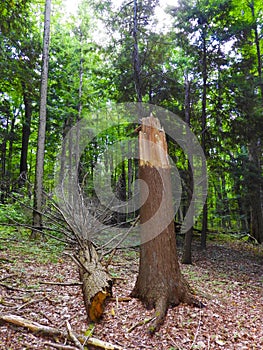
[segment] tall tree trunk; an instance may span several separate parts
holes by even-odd
[[[260,36],[258,32],[257,21],[257,19],[255,15],[255,6],[254,1],[250,1],[249,3],[248,1],[248,6],[250,7],[253,20],[254,23],[253,28],[254,33],[255,37],[255,41],[257,56],[257,68],[259,80],[259,84],[260,88],[262,101],[263,101],[263,88],[262,69],[262,58],[260,44]]]
[[[252,236],[260,243],[263,243],[263,221],[262,206],[260,193],[261,187],[260,179],[261,179],[260,155],[259,148],[260,146],[255,142],[251,142],[249,146],[249,159],[251,163],[253,168],[254,176],[251,180],[249,185],[250,189],[249,197],[250,201],[251,211],[251,228],[250,228]],[[254,177],[257,177],[259,180],[255,181]]]
[[[155,307],[156,311],[156,319],[153,325],[150,329],[151,332],[158,330],[165,317],[168,307],[177,305],[181,302],[185,302],[191,304],[196,304],[196,300],[192,297],[187,284],[181,274],[177,255],[172,200],[170,165],[167,153],[167,145],[164,131],[161,127],[159,120],[151,116],[142,120],[142,127],[139,133],[139,149],[140,153],[139,174],[139,178],[145,182],[148,186],[148,190],[144,187],[141,188],[141,199],[143,204],[140,209],[141,237],[139,272],[135,286],[132,292],[132,296],[140,299],[149,308]]]
[[[34,199],[33,222],[33,226],[37,228],[41,228],[42,224],[42,217],[41,210],[42,212],[43,189],[44,158],[45,144],[46,120],[47,87],[48,83],[48,69],[49,53],[50,31],[51,4],[51,0],[46,0],[45,7],[45,12],[43,44],[42,70],[41,75],[40,103],[40,113],[39,117],[38,138],[37,148],[36,171],[35,176]],[[36,231],[32,230],[32,238],[36,238],[39,236]]]
[[[134,76],[135,88],[138,102],[142,102],[142,96],[141,75],[141,66],[139,54],[138,39],[138,7],[137,0],[134,0],[133,11],[134,11],[133,20],[133,41],[134,39],[133,48],[133,64]]]
[[[183,250],[182,263],[185,264],[192,264],[192,243],[193,231],[193,227],[191,227],[185,232],[185,236]],[[190,82],[189,82],[187,73],[185,73],[185,120],[186,124],[190,127]],[[192,198],[193,188],[193,179],[192,175],[191,166],[190,167],[191,162],[189,158],[188,162],[187,177],[187,181],[186,185],[187,189],[188,204],[190,204]],[[191,157],[191,153],[187,156]],[[191,140],[191,138],[188,139]]]
[[[258,32],[257,19],[255,15],[255,5],[253,0],[249,4],[251,11],[254,23],[254,28],[255,42],[257,53],[257,68],[259,80],[259,84],[261,95],[262,107],[263,105],[263,86],[262,67],[262,58],[261,47],[260,38],[262,38],[262,36],[260,36]],[[261,215],[262,217],[263,215],[263,185],[262,182],[259,186],[259,193],[258,200],[260,201]],[[258,141],[261,146],[262,149],[262,142],[263,142],[262,138]],[[258,215],[259,205],[257,211],[253,217],[257,217]]]
[[[207,57],[206,36],[206,28],[204,28],[202,35],[203,45],[203,49],[202,70],[203,88],[202,97],[202,137],[201,144],[203,151],[206,157],[206,116],[207,94]],[[207,198],[206,198],[203,209],[202,221],[201,242],[201,247],[202,249],[206,249],[206,244],[207,222],[208,218],[207,203]]]
[[[22,130],[22,143],[20,161],[20,173],[19,186],[23,186],[27,178],[27,174],[28,166],[27,162],[28,154],[28,148],[30,133],[31,122],[32,112],[32,102],[29,96],[29,93],[26,88],[26,83],[22,82],[23,93],[23,97],[25,109],[25,115]]]

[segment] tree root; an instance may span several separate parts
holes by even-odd
[[[155,308],[155,315],[156,317],[153,323],[149,328],[148,330],[151,335],[153,335],[155,332],[159,330],[162,324],[163,324],[167,313],[168,307],[167,297],[161,297],[161,298],[157,300]]]

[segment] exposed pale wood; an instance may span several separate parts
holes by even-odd
[[[151,167],[162,168],[170,168],[169,160],[168,156],[166,138],[165,133],[158,119],[151,115],[149,118],[145,118],[140,130],[139,135],[139,143],[140,155],[139,166],[145,166],[147,165]]]
[[[46,335],[66,338],[67,339],[72,340],[68,333],[55,328],[43,325],[21,317],[16,315],[11,314],[7,315],[0,314],[0,322],[10,323],[17,326],[25,328],[33,332]],[[123,348],[117,345],[112,344],[108,342],[103,341],[93,337],[88,338],[80,335],[74,334],[78,341],[84,345],[90,345],[107,350],[122,350]]]
[[[128,297],[120,297],[116,298],[118,297],[113,297],[108,300],[112,301],[116,301],[116,303],[119,302],[128,302],[132,300],[132,298],[127,296]]]

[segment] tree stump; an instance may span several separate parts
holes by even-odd
[[[142,126],[139,132],[139,178],[147,183],[148,189],[147,191],[143,185],[141,193],[141,198],[142,204],[140,210],[141,238],[139,272],[136,283],[131,295],[141,300],[148,308],[156,308],[156,320],[149,332],[156,332],[164,320],[168,307],[177,305],[181,302],[198,305],[197,301],[192,295],[186,282],[181,273],[178,261],[176,245],[172,199],[170,166],[167,151],[167,144],[164,130],[161,127],[159,120],[152,116],[142,119]],[[148,193],[147,200],[144,199]]]

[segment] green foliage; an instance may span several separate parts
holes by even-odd
[[[21,199],[16,200],[15,197],[11,199],[10,198],[10,202],[5,204],[1,203],[0,204],[0,225],[2,222],[2,224],[6,223],[13,224],[17,223],[22,224],[28,223],[30,219],[31,211],[25,207],[30,204],[30,202],[26,196],[24,199],[19,198]]]
[[[51,262],[57,262],[60,257],[63,250],[65,246],[60,242],[54,239],[48,238],[43,242],[35,241],[29,239],[30,233],[29,229],[9,227],[0,224],[0,250],[8,249],[12,250],[12,254],[18,258],[16,259],[25,260],[29,262],[36,261],[43,264]]]
[[[261,0],[245,1],[212,0],[190,1],[180,0],[176,6],[171,6],[169,12],[172,17],[171,30],[158,31],[154,11],[157,1],[138,2],[137,34],[142,86],[143,101],[163,106],[185,119],[185,82],[189,82],[191,128],[201,141],[204,130],[202,130],[203,54],[206,47],[207,68],[206,142],[209,177],[208,217],[209,227],[214,230],[256,233],[254,228],[260,224],[260,217],[255,222],[255,214],[262,198],[258,195],[262,189],[263,88],[262,79],[262,20],[263,6]],[[54,184],[54,166],[61,142],[68,131],[80,118],[86,117],[88,123],[93,124],[92,112],[111,103],[132,101],[136,100],[133,60],[134,36],[134,13],[133,2],[125,1],[117,9],[111,1],[92,1],[82,0],[76,16],[65,17],[62,1],[53,1],[48,100],[44,184],[47,191],[52,193]],[[22,143],[24,128],[28,122],[26,118],[25,99],[29,102],[31,110],[30,132],[27,156],[27,179],[34,184],[35,161],[38,121],[41,46],[43,27],[43,5],[35,1],[18,0],[14,1],[8,0],[0,3],[1,22],[0,27],[0,130],[1,146],[0,151],[1,201],[6,201],[10,192],[15,191],[22,185],[19,181]],[[88,193],[92,193],[92,169],[97,160],[113,143],[122,141],[131,130],[125,129],[125,121],[119,119],[120,127],[118,133],[112,129],[101,134],[86,149],[82,157],[83,170],[81,181],[88,172],[86,187]],[[184,188],[181,210],[186,211],[186,199],[187,158],[175,143],[169,141],[170,154],[177,164]],[[1,205],[0,222],[5,221],[7,211],[11,221],[27,222],[31,214],[20,207],[19,202]],[[109,170],[113,173],[112,184],[114,188],[123,173],[127,173],[128,164],[125,159],[121,165]],[[111,36],[102,43],[97,36],[97,26],[102,20]],[[200,228],[201,218],[196,224]],[[109,165],[110,160],[102,159]]]

